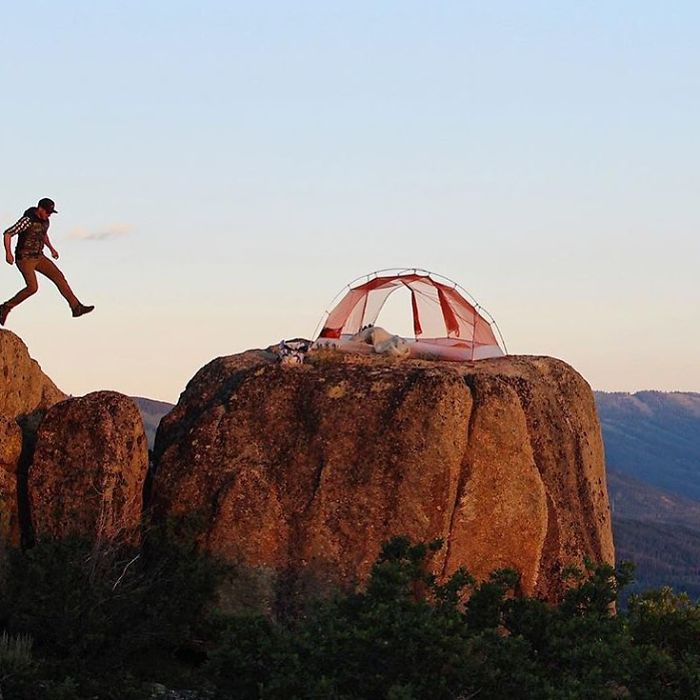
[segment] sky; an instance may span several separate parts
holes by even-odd
[[[700,5],[694,2],[396,1],[285,2],[77,0],[54,3],[30,0],[3,7],[0,71],[0,228],[5,229],[42,196],[53,197],[59,211],[51,220],[51,239],[62,256],[58,262],[82,303],[96,304],[95,313],[75,320],[49,280],[8,318],[8,328],[25,340],[32,355],[62,390],[75,396],[103,388],[174,402],[196,371],[213,358],[295,337],[310,337],[333,298],[349,281],[378,269],[398,266],[430,269],[460,283],[495,317],[511,353],[557,356],[574,366],[596,390],[621,391],[647,389],[700,391],[700,207],[700,42]],[[0,265],[0,298],[10,298],[22,285],[18,270]]]

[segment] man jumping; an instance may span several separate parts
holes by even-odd
[[[9,300],[0,306],[0,325],[4,325],[8,315],[12,309],[38,291],[36,272],[43,274],[53,282],[70,306],[74,317],[78,317],[93,311],[94,305],[86,306],[79,302],[59,268],[47,257],[43,254],[44,245],[48,247],[54,260],[59,258],[58,252],[51,243],[48,234],[50,216],[56,212],[54,201],[48,198],[42,198],[35,207],[27,209],[22,217],[12,226],[4,232],[3,238],[6,262],[11,265],[16,263],[25,281],[26,287]],[[14,257],[11,251],[11,238],[17,234],[18,238]]]

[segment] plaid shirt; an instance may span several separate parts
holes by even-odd
[[[23,216],[12,226],[5,231],[4,235],[8,235],[12,237],[25,231],[31,224],[31,219],[27,216]]]
[[[41,256],[49,226],[48,220],[43,221],[34,216],[25,215],[19,219],[16,223],[4,232],[4,236],[11,236],[18,235],[18,240],[15,252],[16,259],[28,258],[32,258]]]

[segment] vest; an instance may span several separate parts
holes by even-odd
[[[40,220],[33,212],[26,215],[31,222],[28,228],[18,234],[18,240],[15,251],[15,255],[16,259],[33,258],[41,256],[45,243],[44,239],[49,227],[49,221]]]

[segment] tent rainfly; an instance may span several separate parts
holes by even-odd
[[[505,354],[505,344],[495,322],[486,311],[479,306],[467,292],[446,278],[424,270],[411,268],[400,270],[382,270],[361,279],[366,281],[349,285],[348,291],[328,314],[316,342],[316,346],[331,345],[341,348],[364,328],[376,325],[378,317],[389,295],[401,288],[409,289],[412,313],[414,337],[408,340],[411,356],[459,361],[498,357]],[[499,345],[495,331],[501,340]],[[464,295],[472,299],[471,304]]]

